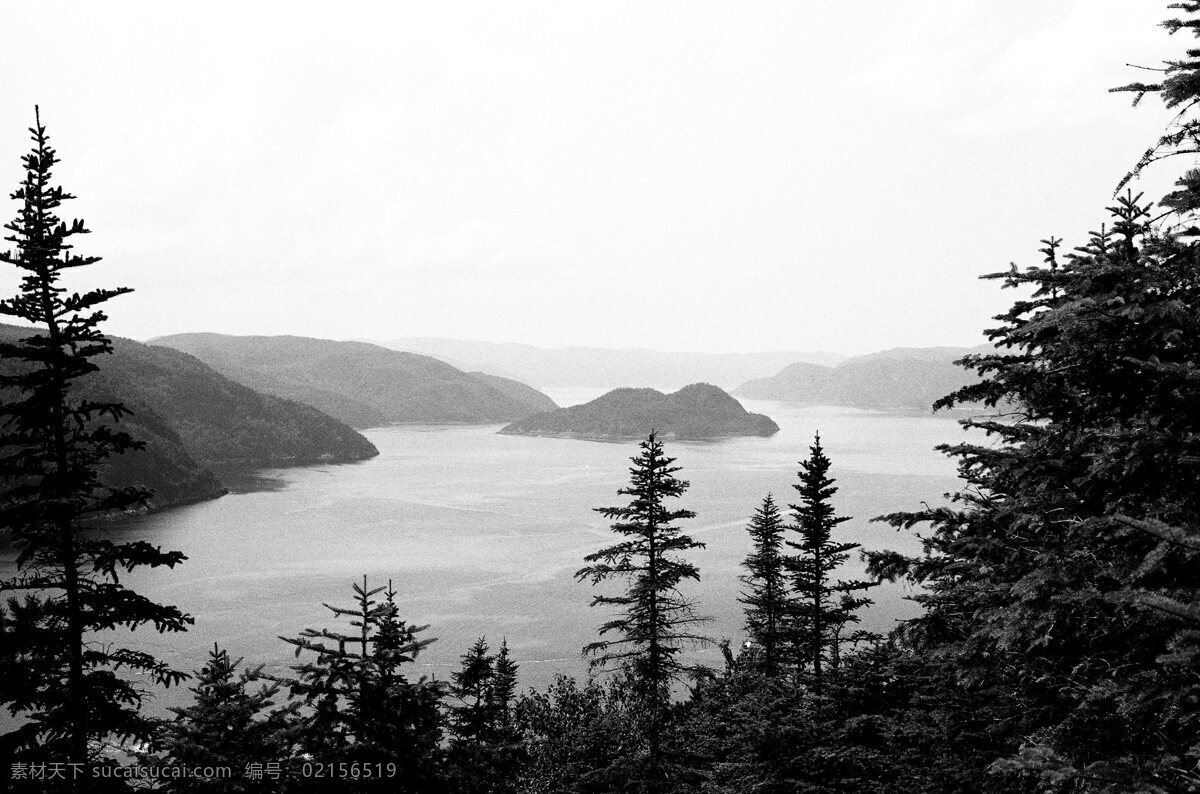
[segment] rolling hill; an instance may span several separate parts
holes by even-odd
[[[991,350],[986,345],[976,348],[898,348],[849,359],[833,367],[801,362],[792,363],[771,377],[748,381],[734,390],[735,395],[745,398],[855,407],[883,410],[930,411],[935,401],[977,380],[975,374],[952,363],[964,355]]]
[[[119,401],[133,412],[119,426],[146,444],[146,449],[112,458],[103,476],[113,485],[141,484],[156,492],[150,506],[160,508],[213,498],[226,490],[210,467],[241,468],[275,467],[324,462],[348,462],[362,460],[378,454],[374,446],[353,429],[306,405],[260,394],[221,375],[195,358],[174,349],[153,346],[122,338],[113,338],[114,354],[96,360],[100,370],[85,377],[81,383],[82,394],[93,399]],[[0,325],[0,335],[11,340],[27,334],[26,329]],[[0,366],[13,366],[11,361],[0,361]]]
[[[535,415],[502,428],[499,432],[506,434],[565,437],[595,440],[631,440],[645,438],[651,430],[656,430],[661,438],[681,440],[711,440],[739,436],[770,436],[779,430],[778,426],[766,415],[747,413],[739,402],[716,386],[698,382],[669,395],[650,388],[622,388],[611,391],[590,402]]]
[[[558,407],[546,395],[522,383],[482,373],[466,373],[437,359],[360,342],[337,341],[291,336],[233,336],[195,332],[158,338],[152,342],[189,353],[233,380],[260,391],[311,405],[355,427],[361,428],[397,423],[494,423],[511,421]]]

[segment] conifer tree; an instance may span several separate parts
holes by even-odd
[[[523,742],[515,713],[519,666],[511,657],[506,639],[502,639],[500,649],[495,656],[489,699],[493,721],[490,772],[493,781],[491,791],[497,794],[516,790],[516,783],[520,768],[529,761],[529,753]]]
[[[518,681],[519,665],[511,658],[505,637],[494,660],[494,669],[490,696],[497,720],[502,729],[507,732],[512,727],[512,708],[515,700]]]
[[[1045,266],[988,275],[1033,292],[1006,312],[989,335],[1003,352],[964,358],[984,379],[942,400],[942,405],[982,401],[994,415],[963,422],[990,435],[994,442],[946,445],[967,484],[954,506],[890,516],[897,526],[931,525],[921,558],[873,554],[873,570],[922,583],[925,614],[905,629],[911,646],[952,661],[961,681],[992,684],[1006,693],[989,722],[1006,730],[989,737],[994,754],[1010,757],[993,768],[1087,790],[1092,781],[1107,781],[1112,790],[1185,790],[1197,784],[1200,672],[1186,649],[1189,615],[1200,606],[1200,528],[1200,328],[1200,249],[1147,224],[1152,211],[1131,194],[1109,209],[1114,222],[1062,261],[1055,238],[1044,241]]]
[[[671,684],[682,678],[687,669],[678,656],[685,647],[710,641],[696,632],[695,626],[706,619],[696,615],[693,603],[679,592],[679,585],[686,579],[699,580],[699,569],[681,554],[705,546],[683,533],[673,523],[696,515],[688,509],[669,509],[665,500],[679,498],[690,484],[673,476],[681,470],[665,452],[654,431],[639,446],[641,453],[632,459],[630,484],[617,492],[632,499],[626,506],[595,509],[614,522],[610,529],[624,539],[585,557],[586,566],[576,573],[576,578],[596,584],[615,578],[626,582],[625,592],[617,595],[594,595],[591,606],[617,606],[621,612],[598,629],[601,637],[614,633],[614,639],[602,639],[585,646],[584,654],[594,654],[593,667],[609,666],[628,673],[649,714],[645,730],[648,747],[647,768],[651,787],[659,785],[665,773],[662,742]]]
[[[1161,69],[1162,79],[1154,84],[1138,81],[1109,90],[1134,93],[1134,107],[1148,94],[1156,95],[1166,108],[1178,111],[1166,131],[1144,154],[1118,185],[1115,192],[1119,193],[1146,168],[1152,164],[1181,154],[1193,161],[1176,183],[1179,189],[1163,197],[1159,203],[1182,215],[1194,217],[1200,206],[1200,171],[1194,165],[1194,155],[1200,148],[1200,119],[1196,115],[1196,100],[1200,93],[1200,49],[1189,48],[1184,57],[1165,61]],[[1171,34],[1188,31],[1196,38],[1200,38],[1200,3],[1195,0],[1170,2],[1167,7],[1173,11],[1183,13],[1160,23]],[[1198,230],[1193,226],[1187,233],[1194,235]]]
[[[799,541],[785,541],[797,553],[788,559],[794,595],[792,619],[793,640],[798,658],[805,660],[811,672],[814,693],[819,699],[823,691],[827,662],[832,663],[839,657],[835,644],[842,643],[841,632],[845,624],[857,622],[857,610],[871,603],[869,599],[851,594],[872,587],[875,583],[861,580],[847,581],[835,580],[832,575],[849,559],[849,552],[862,547],[859,543],[834,541],[833,530],[851,518],[837,515],[830,500],[837,491],[834,480],[828,476],[832,461],[824,454],[818,433],[810,450],[810,457],[800,464],[799,483],[793,485],[800,495],[800,504],[790,504],[793,520],[790,528],[799,535]]]
[[[788,618],[792,611],[791,597],[783,548],[785,524],[772,495],[768,494],[752,518],[748,529],[754,548],[741,565],[748,572],[739,579],[748,588],[739,599],[745,606],[745,626],[751,640],[755,644],[761,669],[770,676],[777,671],[787,640]]]
[[[80,396],[80,383],[112,348],[99,326],[107,318],[99,306],[131,289],[99,289],[69,294],[61,282],[64,274],[100,260],[73,252],[74,237],[87,233],[83,220],[63,221],[56,215],[63,202],[75,198],[51,181],[58,158],[35,111],[32,152],[24,156],[25,179],[11,197],[22,205],[15,219],[4,227],[14,248],[0,254],[0,261],[22,271],[18,294],[0,302],[0,314],[33,327],[18,342],[0,344],[0,527],[10,532],[17,554],[17,576],[0,583],[2,593],[25,592],[25,599],[9,599],[7,610],[0,610],[0,651],[6,668],[22,672],[0,684],[0,696],[9,712],[24,722],[4,738],[21,755],[35,752],[62,762],[88,763],[104,736],[148,738],[151,726],[138,712],[144,690],[120,671],[166,687],[188,678],[147,653],[121,647],[98,632],[149,625],[159,632],[184,631],[192,619],[173,606],[161,605],[121,585],[120,575],[137,567],[173,566],[186,558],[179,552],[166,552],[144,541],[113,542],[96,527],[96,518],[141,505],[148,494],[140,488],[106,488],[99,479],[99,467],[109,457],[141,446],[114,425],[129,412],[119,403],[91,401]]]
[[[240,776],[250,763],[285,762],[291,753],[287,734],[292,710],[275,710],[280,685],[273,682],[251,691],[250,684],[258,679],[262,667],[238,672],[243,660],[232,659],[226,651],[215,644],[206,665],[195,673],[196,683],[191,689],[195,697],[192,706],[172,709],[176,719],[164,724],[155,743],[164,752],[155,762],[165,766],[194,767],[226,767],[234,770],[235,777],[226,781],[181,778],[172,780],[172,789],[182,791],[215,791],[222,785],[226,791],[270,790],[271,778],[251,782]]]
[[[1194,241],[1200,204],[1200,172],[1186,165],[1160,216],[1130,192],[1109,208],[1110,221],[1074,252],[1060,256],[1061,239],[1043,239],[1044,265],[985,275],[1026,292],[988,333],[999,353],[967,357],[960,363],[982,375],[983,382],[942,399],[940,406],[983,401],[993,415],[963,423],[992,437],[990,443],[946,445],[967,483],[952,506],[889,516],[896,526],[929,525],[922,555],[872,554],[874,571],[922,583],[925,614],[905,627],[903,637],[911,648],[953,666],[953,681],[1002,694],[988,707],[986,745],[995,770],[1044,786],[1081,791],[1191,791],[1200,786],[1200,722],[1195,705],[1200,697],[1200,606],[1196,563],[1200,560],[1200,503],[1197,496],[1200,384],[1200,251]],[[1149,165],[1181,154],[1192,161],[1200,141],[1200,50],[1190,46],[1181,57],[1164,61],[1160,82],[1137,82],[1112,90],[1155,95],[1178,114],[1118,187],[1118,192]],[[1178,16],[1162,23],[1167,30],[1200,36],[1200,2],[1171,2]]]
[[[462,657],[459,670],[451,674],[450,694],[459,702],[448,706],[450,727],[452,735],[448,757],[452,790],[464,794],[496,794],[512,791],[521,754],[511,710],[515,694],[517,666],[511,659],[505,641],[497,654],[490,654],[486,638],[480,637]]]
[[[487,639],[481,636],[461,658],[460,669],[451,674],[450,694],[460,702],[450,707],[452,731],[457,738],[465,740],[482,741],[490,740],[494,722],[493,705],[494,664],[496,657],[488,653]]]
[[[297,731],[301,750],[321,762],[358,762],[372,764],[395,764],[396,775],[368,782],[391,791],[427,792],[439,787],[438,746],[442,734],[438,705],[443,686],[422,676],[415,682],[408,681],[399,668],[412,662],[434,639],[416,637],[429,626],[412,626],[399,618],[392,586],[369,588],[365,575],[361,586],[354,584],[355,607],[347,608],[325,605],[336,617],[349,618],[351,632],[306,628],[298,638],[280,638],[295,646],[297,657],[303,650],[316,654],[315,659],[293,668],[296,676],[272,678],[287,687],[293,696],[302,698],[308,710]]]

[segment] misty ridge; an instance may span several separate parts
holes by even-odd
[[[765,376],[797,362],[833,365],[845,358],[836,353],[783,351],[756,353],[672,353],[645,349],[549,348],[530,345],[438,338],[401,338],[387,342],[387,347],[433,356],[467,370],[482,370],[528,383],[536,387],[655,387],[663,385],[680,385],[700,381],[712,383],[728,390],[750,379]]]
[[[865,14],[794,4],[705,9],[627,7],[482,8],[429,40],[417,5],[390,17],[242,10],[227,35],[303,71],[274,83],[163,32],[140,46],[195,58],[215,76],[199,83],[164,59],[124,60],[112,96],[137,99],[126,127],[95,126],[77,171],[63,167],[37,104],[0,263],[0,407],[0,793],[191,792],[479,794],[1200,794],[1200,167],[1200,1],[1167,3],[1160,56],[1109,92],[1162,111],[1166,128],[1085,162],[1086,173],[1013,170],[1016,159],[1055,164],[1108,119],[1074,97],[1072,72],[1093,71],[1092,43],[1118,64],[1133,6],[1064,0],[1017,27],[996,4],[887,4]],[[922,339],[960,339],[969,288],[921,270],[924,259],[977,254],[1041,221],[1073,226],[1035,242],[1037,264],[1000,265],[980,277],[1005,306],[979,320],[987,345],[889,348],[848,357],[805,339]],[[45,88],[35,70],[111,24],[86,7],[13,13],[14,84]],[[184,271],[196,255],[229,278],[209,328],[373,329],[388,341],[205,331]],[[205,136],[205,92],[225,98],[241,79],[270,93],[271,134],[249,122],[218,142]],[[60,176],[105,191],[120,264],[109,271]],[[701,328],[707,311],[750,347],[783,349],[721,353],[655,351]],[[187,330],[136,340],[107,332],[121,312],[172,317],[173,298]],[[647,347],[551,346],[453,338],[508,327],[513,337],[643,339]],[[121,192],[128,166],[110,152],[142,125],[144,202]],[[161,70],[190,113],[188,134],[169,133],[172,102],[143,109]],[[217,183],[220,206],[155,208],[158,181],[174,196]],[[395,102],[362,122],[340,102],[371,76],[372,108]],[[336,124],[295,123],[294,107],[327,112]],[[1095,207],[1069,190],[1091,179],[1104,184]],[[318,102],[294,102],[288,86],[316,83]],[[159,258],[180,228],[196,249]],[[914,130],[960,142],[921,151]],[[480,222],[463,197],[514,223]],[[176,160],[155,160],[155,137],[170,139]],[[214,32],[197,13],[187,33]],[[981,183],[979,162],[1005,179]],[[412,245],[376,248],[411,232]]]
[[[241,337],[213,334],[180,334],[150,340],[154,344],[174,348],[193,355],[231,379],[266,393],[306,403],[356,427],[363,428],[401,422],[452,422],[481,423],[513,421],[536,411],[556,408],[552,400],[532,387],[494,375],[465,372],[428,356],[399,352],[363,342],[344,342],[298,337]]]
[[[978,381],[978,377],[955,362],[969,355],[993,355],[997,352],[989,344],[971,348],[896,348],[846,359],[832,367],[805,362],[791,364],[770,377],[749,380],[733,390],[733,394],[744,398],[915,412],[928,412],[938,400]]]
[[[746,374],[762,373],[793,354],[699,354],[600,349],[558,350],[441,340],[421,346],[476,351],[467,361],[486,372],[466,372],[432,357],[365,343],[294,337],[242,337],[214,334],[178,334],[141,343],[117,338],[110,363],[88,383],[92,393],[118,399],[132,408],[131,426],[149,443],[146,450],[113,460],[105,478],[114,485],[144,484],[156,493],[150,507],[160,509],[218,497],[227,492],[222,480],[259,468],[361,460],[376,454],[372,445],[355,430],[397,423],[504,424],[502,432],[610,440],[639,438],[655,428],[667,438],[698,440],[773,433],[769,418],[753,419],[728,395],[707,405],[692,401],[668,409],[651,401],[615,396],[594,409],[578,407],[554,414],[555,402],[532,386],[492,373],[507,371],[535,374],[558,386],[609,385],[628,392],[637,381],[610,381],[623,371],[659,373],[647,381],[655,384],[684,373],[729,383]],[[732,393],[753,399],[892,410],[929,411],[935,400],[969,381],[964,370],[952,364],[967,348],[897,349],[844,361],[835,368],[797,360],[772,377],[750,380]],[[18,339],[21,330],[9,325],[0,329],[6,339]]]

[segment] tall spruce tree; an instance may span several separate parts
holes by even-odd
[[[990,706],[986,744],[997,770],[1063,791],[1192,791],[1200,789],[1200,711],[1200,579],[1200,507],[1195,486],[1200,458],[1200,253],[1193,239],[1200,230],[1200,171],[1185,165],[1173,191],[1159,202],[1170,211],[1159,216],[1131,193],[1117,199],[1107,223],[1085,245],[1062,257],[1058,238],[1043,240],[1044,265],[985,276],[1032,294],[1015,302],[988,334],[1001,352],[963,359],[984,381],[944,399],[941,405],[980,400],[993,409],[993,415],[964,423],[994,440],[942,447],[956,458],[968,487],[956,495],[955,506],[890,516],[897,526],[930,525],[922,557],[874,554],[874,570],[923,583],[925,614],[903,632],[910,647],[953,665],[958,686],[999,693]],[[1118,186],[1118,193],[1147,166],[1181,155],[1192,161],[1200,143],[1200,49],[1188,47],[1182,57],[1165,61],[1158,83],[1135,82],[1112,90],[1155,95],[1178,115]],[[1200,36],[1200,2],[1172,2],[1165,29]]]
[[[75,198],[51,182],[57,155],[35,110],[32,151],[24,157],[25,179],[11,197],[22,205],[5,238],[15,248],[0,253],[0,260],[23,271],[17,296],[0,301],[0,314],[33,327],[16,343],[0,343],[0,529],[9,530],[17,553],[18,575],[0,584],[0,592],[27,594],[23,600],[9,599],[7,610],[0,610],[0,646],[5,668],[17,674],[0,682],[0,694],[7,709],[24,723],[3,738],[8,750],[18,757],[46,757],[77,764],[94,760],[102,737],[148,738],[151,725],[137,712],[145,691],[136,679],[170,687],[188,677],[147,653],[117,646],[103,631],[152,625],[159,632],[182,632],[193,620],[175,607],[159,604],[122,585],[119,576],[138,567],[173,566],[186,558],[179,552],[166,552],[144,541],[113,542],[98,528],[95,519],[140,505],[148,494],[140,488],[106,488],[97,474],[106,458],[141,446],[114,425],[129,412],[120,404],[82,399],[78,387],[112,348],[99,326],[107,318],[99,306],[132,290],[121,288],[69,293],[61,282],[65,272],[93,264],[100,258],[74,254],[73,239],[88,232],[82,220],[63,221],[56,214],[62,202]]]
[[[793,522],[790,527],[798,536],[798,541],[786,541],[787,546],[797,551],[788,558],[793,593],[792,628],[794,648],[798,661],[804,662],[811,673],[814,695],[821,697],[828,665],[835,664],[840,655],[838,646],[843,642],[842,631],[846,624],[858,622],[857,610],[871,603],[870,599],[852,594],[872,587],[877,583],[860,580],[845,581],[833,579],[833,575],[849,558],[849,552],[862,547],[859,543],[834,541],[833,530],[851,517],[838,516],[830,500],[837,491],[834,480],[828,476],[832,463],[823,451],[818,433],[810,449],[810,457],[800,464],[799,483],[792,484],[800,496],[799,504],[790,504]]]
[[[754,547],[741,566],[748,572],[739,578],[746,587],[739,600],[745,607],[745,628],[754,645],[758,664],[764,673],[771,675],[777,672],[784,652],[787,646],[788,620],[793,608],[786,559],[783,550],[785,523],[772,495],[768,494],[752,518],[748,530]]]
[[[618,490],[619,495],[632,497],[627,506],[595,508],[607,518],[615,520],[610,529],[625,539],[585,557],[586,566],[576,573],[576,578],[596,584],[612,579],[624,580],[627,588],[619,595],[594,595],[591,606],[619,606],[620,614],[600,626],[599,635],[616,634],[614,639],[602,639],[586,646],[583,653],[594,655],[593,667],[610,665],[629,674],[636,692],[646,705],[647,784],[656,791],[667,775],[661,746],[672,684],[688,672],[679,655],[685,648],[710,641],[696,632],[696,626],[707,619],[696,615],[693,602],[681,594],[678,587],[686,579],[699,580],[699,569],[681,554],[705,546],[680,531],[675,522],[696,516],[690,509],[669,510],[665,500],[680,498],[690,484],[673,476],[680,470],[665,453],[653,430],[639,446],[641,453],[632,458],[630,486]]]
[[[941,448],[956,458],[968,488],[957,495],[957,505],[891,516],[896,526],[931,525],[921,558],[873,554],[873,570],[922,583],[925,613],[905,630],[910,645],[953,661],[959,680],[971,686],[997,686],[1006,696],[993,707],[991,745],[999,770],[1080,791],[1121,790],[1176,791],[1199,785],[1200,673],[1194,655],[1177,653],[1200,603],[1200,494],[1195,487],[1200,469],[1200,248],[1146,225],[1151,209],[1128,194],[1109,209],[1114,223],[1093,234],[1088,244],[1060,260],[1058,239],[1044,241],[1045,266],[988,275],[1033,294],[1017,301],[988,335],[1003,352],[964,358],[984,379],[941,402],[985,402],[995,413],[963,424],[994,437],[990,444],[971,442]]]

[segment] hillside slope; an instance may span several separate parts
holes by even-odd
[[[975,374],[952,363],[964,355],[988,348],[944,348],[899,348],[849,359],[834,367],[799,362],[789,365],[772,377],[750,380],[732,392],[743,398],[845,406],[885,410],[930,411],[935,401],[977,380]]]
[[[173,349],[151,346],[123,338],[113,338],[114,354],[95,360],[101,370],[82,379],[81,390],[89,398],[121,402],[133,412],[119,426],[147,445],[145,450],[112,458],[103,476],[112,484],[142,484],[156,492],[151,505],[156,509],[220,496],[226,490],[208,467],[258,468],[325,462],[346,462],[362,460],[379,454],[373,445],[354,430],[308,406],[260,394],[217,373],[197,359]],[[9,339],[26,335],[25,329],[0,325],[0,334]]]
[[[227,377],[263,392],[309,404],[357,428],[404,422],[450,423],[491,423],[512,421],[555,406],[546,396],[525,385],[492,376],[468,374],[437,359],[360,342],[349,342],[290,336],[234,336],[200,333],[173,335],[152,340],[154,344],[168,346],[195,356]]]
[[[532,413],[557,410],[558,406],[551,398],[542,392],[519,381],[481,372],[468,372],[469,376],[480,381],[515,400]]]

